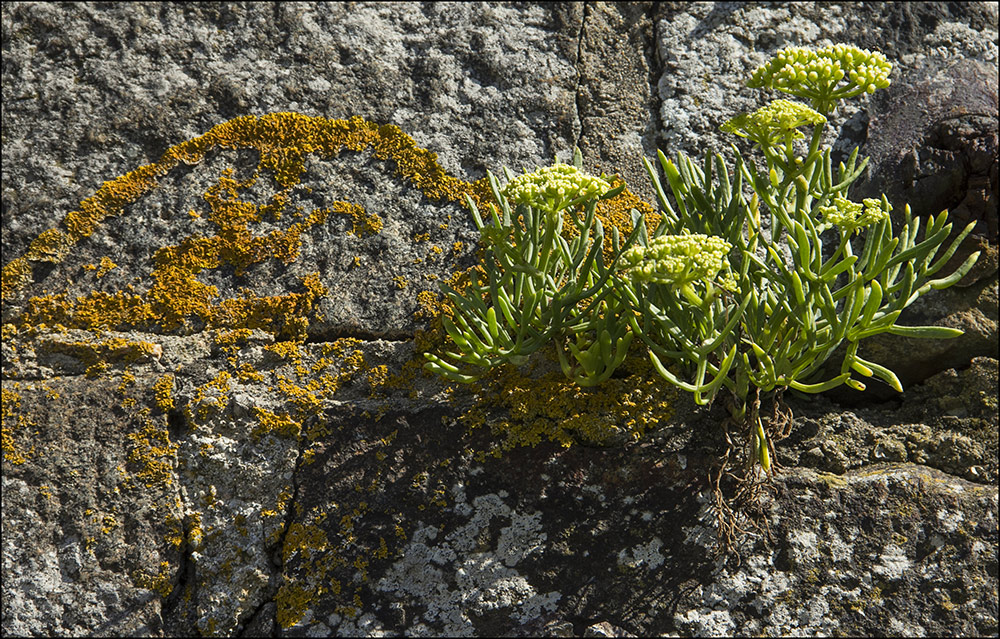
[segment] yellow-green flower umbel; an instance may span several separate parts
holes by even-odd
[[[893,235],[888,198],[852,202],[847,196],[868,165],[857,148],[836,168],[822,137],[838,101],[889,86],[890,65],[882,55],[845,44],[818,49],[786,48],[753,74],[749,87],[775,89],[801,98],[802,105],[785,98],[725,123],[723,130],[750,139],[763,156],[763,163],[748,160],[734,145],[736,165],[731,171],[721,153],[707,152],[702,163],[679,152],[674,162],[658,151],[659,164],[670,190],[666,193],[657,167],[643,159],[661,210],[654,229],[636,208],[630,211],[632,229],[625,239],[611,226],[612,261],[606,263],[604,226],[596,217],[598,199],[609,200],[626,187],[609,188],[607,177],[583,174],[582,154],[575,152],[572,166],[558,164],[511,179],[504,189],[490,172],[490,219],[485,223],[471,197],[465,197],[483,245],[483,258],[463,291],[443,285],[454,311],[441,321],[455,349],[426,354],[427,368],[453,381],[471,383],[496,365],[524,365],[532,354],[552,343],[565,376],[583,387],[609,380],[635,345],[644,347],[657,374],[675,387],[693,394],[696,405],[709,406],[722,388],[732,393],[731,417],[742,421],[745,447],[735,438],[728,449],[767,472],[774,472],[774,447],[791,424],[777,407],[770,420],[760,417],[760,393],[773,393],[777,403],[784,389],[817,394],[844,385],[864,391],[860,378],[876,378],[900,392],[902,384],[892,370],[857,355],[860,341],[884,333],[913,338],[954,338],[962,333],[955,328],[896,325],[900,313],[924,293],[955,285],[974,265],[980,253],[973,253],[950,275],[935,278],[976,224],[972,222],[945,246],[952,229],[946,211],[923,222],[905,207],[900,232]],[[840,371],[823,377],[833,356],[840,358]],[[864,235],[864,248],[859,255],[852,245],[856,232]],[[568,217],[579,233],[562,235],[562,225]]]
[[[813,108],[824,114],[830,113],[840,100],[888,87],[890,83],[888,77],[893,67],[882,54],[842,43],[816,50],[794,47],[789,47],[780,51],[766,64],[755,71],[746,85],[751,88],[771,88],[812,101]]]
[[[656,237],[645,247],[637,246],[626,251],[623,255],[624,265],[634,280],[653,282],[681,286],[700,280],[712,280],[726,264],[725,258],[733,246],[720,237],[697,234],[690,235],[664,236]]]
[[[787,100],[779,99],[750,114],[741,114],[729,120],[720,128],[724,131],[751,139],[763,148],[789,144],[792,140],[804,138],[804,134],[797,130],[800,126],[824,124],[827,120],[823,115],[805,105]]]
[[[825,224],[839,226],[845,233],[853,233],[863,228],[877,223],[888,218],[892,206],[885,200],[870,198],[863,199],[863,203],[857,203],[841,197],[835,197],[832,206],[824,206],[817,208]]]
[[[540,168],[533,172],[518,176],[511,180],[501,193],[515,205],[524,204],[549,213],[554,213],[577,205],[599,197],[611,189],[610,184],[602,178],[589,175],[570,165],[557,163],[552,166]]]

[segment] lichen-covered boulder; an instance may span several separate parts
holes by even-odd
[[[967,158],[964,208],[975,218],[972,176],[991,184],[978,243],[992,254],[962,288],[929,295],[915,317],[967,329],[960,347],[887,339],[871,347],[904,377],[905,393],[785,398],[796,417],[744,532],[729,528],[729,555],[713,554],[727,521],[713,480],[726,453],[725,406],[701,407],[664,384],[642,357],[630,357],[608,382],[586,390],[567,382],[550,352],[486,377],[472,387],[447,384],[422,370],[423,352],[441,346],[442,281],[457,284],[475,262],[478,238],[467,203],[488,207],[486,172],[533,170],[581,150],[588,170],[629,187],[597,209],[604,225],[630,229],[632,208],[651,221],[658,215],[641,157],[724,148],[732,141],[718,126],[766,99],[742,84],[747,74],[780,47],[844,41],[881,50],[897,65],[900,96],[947,93],[958,105],[981,99],[940,75],[951,64],[995,72],[996,4],[602,3],[544,5],[320,3],[154,5],[22,2],[3,5],[3,567],[3,633],[32,636],[584,635],[997,634],[997,367],[996,350],[995,167],[980,167],[982,135],[929,134],[925,120],[894,118],[895,108],[861,101],[836,114],[831,142],[846,151],[868,136],[872,183],[885,191],[899,185],[888,137],[944,150],[917,168],[930,179],[954,180],[949,158]]]

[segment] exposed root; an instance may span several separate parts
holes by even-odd
[[[782,401],[782,388],[774,393],[772,414],[766,422],[760,419],[760,394],[759,389],[749,402],[740,407],[738,400],[730,404],[730,416],[722,424],[726,450],[716,471],[710,471],[709,480],[715,499],[718,526],[715,552],[718,557],[726,559],[735,570],[741,564],[740,543],[748,535],[759,535],[769,546],[773,540],[767,518],[766,505],[775,490],[770,478],[781,469],[774,452],[774,444],[790,435],[793,422],[793,412]],[[763,426],[770,460],[767,470],[762,467],[755,444],[755,432],[758,422]]]

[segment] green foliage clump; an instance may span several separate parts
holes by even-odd
[[[929,338],[953,338],[962,332],[951,328],[901,326],[896,323],[902,311],[931,289],[944,289],[958,282],[978,260],[977,252],[947,277],[935,278],[972,228],[970,224],[941,252],[952,231],[945,212],[929,219],[920,238],[921,220],[912,217],[907,205],[899,234],[893,234],[887,198],[850,201],[849,189],[868,164],[854,151],[846,163],[833,167],[830,149],[819,146],[828,117],[842,100],[886,87],[891,66],[882,55],[842,44],[817,50],[787,48],[754,72],[748,86],[772,88],[811,101],[809,106],[780,98],[753,113],[741,114],[721,126],[724,131],[750,139],[763,156],[762,166],[746,159],[735,146],[732,171],[719,153],[707,152],[699,164],[680,152],[674,162],[658,152],[670,199],[652,163],[644,159],[663,217],[651,234],[633,209],[633,231],[624,239],[612,228],[610,262],[600,258],[607,235],[593,213],[597,202],[615,195],[604,179],[585,175],[578,150],[572,166],[559,164],[508,180],[506,189],[489,175],[495,203],[490,205],[490,223],[484,222],[473,202],[469,202],[485,250],[480,273],[463,293],[444,287],[456,311],[444,324],[455,349],[440,356],[427,352],[427,368],[453,381],[472,382],[495,365],[523,363],[538,348],[554,342],[564,374],[583,387],[606,381],[625,358],[633,341],[643,345],[656,371],[668,382],[693,394],[697,404],[709,405],[723,387],[731,392],[733,417],[745,420],[753,460],[770,470],[770,438],[784,426],[764,425],[758,414],[760,393],[794,390],[814,394],[843,384],[864,391],[864,378],[876,377],[901,392],[900,380],[890,369],[857,355],[860,341],[880,333]],[[827,379],[816,379],[835,352],[843,352],[840,372]],[[569,212],[578,233],[569,241],[562,234],[563,212]]]

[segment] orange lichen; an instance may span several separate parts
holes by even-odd
[[[173,482],[173,469],[176,464],[176,453],[179,445],[170,441],[169,433],[164,428],[159,428],[150,420],[146,418],[142,430],[127,435],[127,437],[134,444],[128,455],[128,460],[140,469],[134,474],[148,488],[158,484],[170,486]]]
[[[127,395],[127,391],[129,387],[135,384],[135,376],[130,370],[126,369],[121,376],[118,391],[123,395]]]
[[[302,355],[298,343],[289,341],[282,341],[264,346],[264,350],[274,353],[280,360],[293,361],[301,361]]]
[[[43,294],[25,301],[23,313],[9,331],[55,327],[189,333],[211,329],[215,346],[228,355],[229,369],[194,390],[194,399],[183,408],[192,426],[229,406],[231,383],[272,380],[270,390],[280,401],[272,410],[256,407],[255,440],[273,434],[315,442],[332,431],[323,414],[335,392],[352,379],[366,380],[374,396],[395,384],[411,386],[420,363],[407,363],[404,375],[389,375],[385,364],[368,370],[356,339],[322,345],[322,358],[311,360],[312,348],[302,348],[318,299],[327,292],[317,272],[303,277],[299,289],[270,297],[242,288],[226,299],[202,275],[225,268],[238,276],[269,260],[277,267],[297,261],[308,231],[339,217],[349,218],[349,233],[360,238],[382,231],[383,219],[350,202],[333,202],[307,212],[288,205],[312,154],[329,159],[344,151],[369,150],[431,201],[465,204],[467,197],[484,212],[493,198],[485,178],[470,183],[446,174],[433,152],[422,149],[396,126],[374,124],[358,118],[331,120],[288,113],[239,117],[167,150],[159,161],[107,182],[64,219],[61,227],[39,235],[23,256],[3,266],[3,300],[11,299],[32,282],[32,262],[57,262],[65,258],[77,242],[157,186],[157,180],[182,163],[195,165],[216,149],[252,148],[260,152],[257,169],[243,180],[227,169],[205,192],[202,211],[177,211],[200,231],[157,250],[152,256],[148,278],[109,293],[95,290],[76,298],[66,293]],[[487,411],[506,411],[508,419],[499,426],[509,442],[534,443],[546,437],[564,443],[575,433],[597,440],[615,427],[636,434],[652,424],[653,390],[641,388],[647,399],[637,399],[623,382],[601,401],[566,383],[552,386],[552,406],[539,406],[538,387],[513,374],[483,394],[486,400],[465,419],[469,425],[487,422]],[[294,493],[285,489],[259,516],[278,522],[265,538],[275,543],[284,531],[283,559],[303,561],[305,578],[299,582],[287,575],[276,596],[278,621],[284,629],[300,621],[307,607],[325,593],[340,594],[340,583],[329,576],[330,567],[353,565],[364,574],[370,557],[383,560],[390,553],[383,536],[377,548],[362,549],[360,523],[365,505],[342,517],[339,539],[318,527],[326,513],[309,524],[294,523],[285,531],[281,519]],[[129,460],[147,486],[171,481],[177,448],[166,431],[146,416],[141,431],[131,434]],[[617,226],[624,235],[631,230],[630,209],[638,209],[652,229],[657,220],[648,206],[627,192],[599,205],[597,214],[607,228]],[[263,348],[289,365],[280,372],[256,371],[238,355],[256,328],[280,340]],[[417,299],[433,328],[422,340],[440,339],[440,315],[452,313],[449,303],[432,291],[419,291]],[[173,375],[163,375],[153,385],[155,405],[163,412],[174,410]],[[270,174],[279,188],[260,205],[246,200],[246,193]],[[433,505],[446,507],[444,484],[428,475],[419,483]],[[186,540],[195,551],[205,542],[198,513],[193,513]],[[114,350],[89,349],[86,362],[96,371],[116,356]],[[461,292],[467,285],[471,269],[448,278],[448,284]],[[8,460],[8,394],[4,388],[4,453]],[[143,578],[158,591],[171,585],[161,574]],[[166,540],[177,547],[185,542],[178,522]],[[291,222],[286,228],[259,234],[258,229],[283,219]],[[621,399],[642,406],[638,415],[613,405]],[[116,266],[106,256],[95,269],[100,278]],[[429,260],[445,251],[436,244],[429,248]],[[374,478],[369,485],[356,485],[358,492],[377,489]],[[416,242],[431,241],[430,232],[415,235]],[[402,275],[393,280],[401,290],[409,284]],[[457,255],[467,247],[456,241],[450,247]],[[302,460],[310,461],[317,451],[307,447]],[[405,541],[406,533],[397,523],[395,537]],[[18,418],[13,399],[10,420]],[[152,356],[140,347],[137,354]]]
[[[249,341],[253,334],[251,330],[247,328],[241,328],[230,330],[216,330],[212,332],[212,338],[215,345],[222,351],[228,354],[234,354],[238,352],[241,346],[245,345]]]
[[[384,223],[380,216],[373,214],[368,214],[362,206],[346,202],[336,202],[331,208],[331,212],[348,216],[352,221],[352,227],[349,233],[360,238],[370,235],[378,234],[382,230]]]
[[[606,263],[610,265],[613,258],[612,227],[619,231],[620,242],[624,242],[633,229],[631,212],[634,208],[643,218],[648,233],[652,236],[662,217],[647,203],[639,199],[626,188],[617,197],[599,201],[596,206],[595,216],[605,228],[605,236],[603,250]],[[570,239],[577,236],[579,232],[574,224],[574,217],[582,214],[582,207],[578,210],[567,210],[563,212],[563,237]],[[613,189],[624,183],[621,178],[615,177],[610,180]]]
[[[229,400],[230,384],[232,377],[228,371],[220,371],[215,378],[196,388],[195,396],[191,403],[184,408],[190,420],[202,423],[212,415],[228,406]]]
[[[183,522],[172,514],[168,514],[165,519],[168,531],[164,538],[167,543],[171,545],[174,549],[178,549],[182,547],[186,540],[184,530]]]
[[[372,368],[368,371],[367,379],[373,395],[377,393],[386,383],[389,377],[388,367],[385,365],[380,365]]]
[[[303,231],[324,222],[331,213],[349,216],[352,220],[351,233],[358,236],[380,232],[383,220],[352,203],[336,202],[326,209],[317,209],[291,227],[259,237],[252,234],[247,224],[281,217],[291,188],[299,181],[308,153],[331,157],[344,149],[359,151],[370,146],[378,159],[395,160],[397,173],[435,200],[463,202],[466,195],[481,203],[487,192],[485,181],[467,183],[446,174],[433,153],[420,148],[396,126],[372,124],[360,118],[330,120],[280,112],[260,117],[245,116],[220,124],[203,135],[168,149],[160,160],[106,183],[63,220],[62,228],[45,231],[34,240],[25,255],[4,266],[2,299],[10,299],[31,280],[31,261],[61,262],[76,242],[93,233],[99,223],[116,214],[156,186],[156,180],[181,163],[196,164],[213,148],[254,148],[260,152],[258,169],[249,179],[238,181],[227,170],[204,195],[211,212],[207,219],[218,228],[216,235],[189,237],[178,244],[161,248],[153,257],[152,286],[139,292],[130,285],[115,293],[94,292],[71,300],[63,293],[29,299],[20,322],[25,326],[60,325],[76,329],[151,328],[167,331],[205,327],[260,328],[289,339],[302,337],[308,325],[306,316],[324,290],[315,276],[304,279],[305,293],[259,298],[245,291],[242,298],[217,301],[218,288],[198,281],[198,272],[231,264],[238,274],[251,265],[273,258],[288,263],[297,257]],[[253,185],[262,169],[270,169],[282,189],[264,206],[241,201],[239,193]],[[115,266],[109,259],[101,262],[100,276]]]
[[[168,373],[159,378],[153,385],[154,397],[156,403],[160,410],[166,413],[174,408],[174,400],[172,396],[172,392],[174,387],[175,379],[173,374]]]
[[[55,229],[49,229],[39,234],[29,246],[26,256],[29,260],[56,262],[61,261],[68,253],[74,242],[72,236]]]
[[[173,590],[174,585],[170,573],[170,562],[162,561],[159,567],[159,573],[152,575],[145,573],[139,573],[134,576],[134,581],[137,586],[143,588],[157,592],[162,598],[166,598]]]
[[[25,256],[13,260],[3,267],[0,279],[0,294],[4,300],[11,298],[17,290],[19,290],[31,281],[32,271],[30,264]]]
[[[117,267],[117,265],[111,259],[106,256],[103,256],[97,269],[97,277],[100,278],[104,277],[107,273]]]
[[[141,340],[130,340],[120,337],[99,341],[75,341],[71,342],[57,341],[46,342],[45,347],[49,352],[62,354],[77,360],[87,367],[91,367],[102,364],[106,365],[113,362],[131,363],[150,360],[156,357],[158,352],[162,354],[162,349],[152,342]]]
[[[639,373],[622,379],[612,378],[596,389],[577,386],[559,372],[548,373],[536,379],[523,376],[511,366],[493,371],[477,386],[478,404],[459,418],[469,428],[487,426],[501,438],[497,445],[501,450],[520,446],[534,446],[546,439],[567,446],[580,439],[598,445],[616,441],[639,439],[643,433],[670,418],[676,391],[652,375],[647,360],[638,358],[630,363]]]
[[[162,248],[153,257],[152,285],[143,292],[130,285],[114,293],[95,292],[70,300],[64,293],[34,297],[26,305],[21,321],[24,326],[60,325],[84,329],[135,328],[169,331],[208,328],[260,328],[283,338],[299,339],[305,334],[316,299],[325,292],[316,275],[303,279],[305,292],[262,298],[241,290],[241,297],[219,300],[219,289],[196,279],[199,272],[231,265],[238,274],[250,266],[272,258],[288,263],[297,258],[303,231],[324,222],[332,212],[352,217],[351,233],[360,236],[381,231],[382,220],[352,203],[335,202],[328,208],[315,210],[287,229],[255,237],[247,225],[267,219],[279,220],[287,204],[290,188],[299,183],[309,153],[331,158],[344,150],[359,151],[370,147],[378,159],[394,161],[396,173],[422,191],[430,200],[464,203],[467,197],[484,210],[491,197],[486,179],[469,183],[447,174],[430,151],[417,147],[415,141],[394,125],[379,125],[355,116],[346,121],[315,118],[293,113],[276,113],[259,117],[246,115],[218,125],[205,134],[168,149],[158,162],[139,168],[105,184],[63,220],[63,230],[49,229],[36,238],[25,255],[5,265],[3,273],[3,299],[8,299],[31,280],[31,261],[61,261],[78,240],[93,233],[99,223],[116,214],[156,186],[158,179],[180,163],[197,164],[214,148],[253,148],[259,152],[258,170],[246,180],[234,180],[230,169],[204,195],[210,210],[208,220],[218,228],[214,236],[192,236],[175,245]],[[636,207],[651,221],[651,210],[627,191],[600,205],[598,215],[607,224],[630,230],[629,209]],[[281,188],[265,206],[240,200],[240,193],[254,184],[263,168],[271,171]],[[113,262],[102,260],[101,274],[113,267]]]
[[[26,462],[28,458],[34,451],[34,447],[25,452],[16,444],[15,433],[26,429],[32,426],[32,422],[21,412],[21,395],[14,389],[3,388],[0,394],[0,413],[2,413],[2,428],[0,428],[0,436],[3,456],[4,460],[16,465],[20,465]]]
[[[301,422],[297,421],[286,414],[278,414],[268,410],[257,407],[255,408],[258,424],[251,433],[255,440],[258,441],[264,436],[272,433],[286,437],[293,438],[297,438],[301,432]]]

